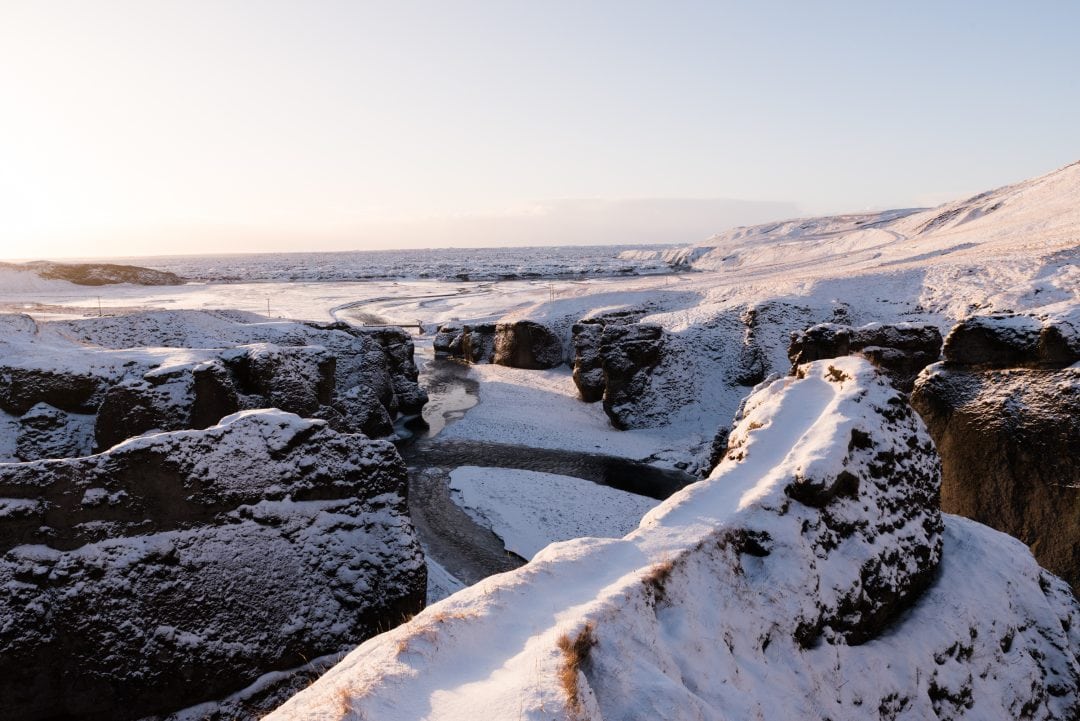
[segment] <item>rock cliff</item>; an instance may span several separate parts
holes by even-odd
[[[1080,592],[1080,366],[1080,314],[1074,308],[1060,314],[1046,316],[1004,315],[970,318],[956,325],[945,340],[944,361],[925,370],[917,381],[911,401],[925,421],[941,455],[943,468],[942,508],[949,512],[962,514],[1017,537],[1029,545],[1039,562],[1071,583],[1075,592]]]
[[[165,433],[126,441],[97,456],[0,465],[0,608],[6,609],[0,629],[0,717],[26,719],[127,719],[171,711],[240,690],[265,673],[302,666],[310,659],[344,650],[423,607],[426,576],[423,557],[407,513],[405,467],[391,443],[336,433],[324,423],[273,410],[243,411],[206,430]]]

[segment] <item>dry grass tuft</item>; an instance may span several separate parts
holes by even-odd
[[[851,380],[852,376],[851,376],[842,370],[835,367],[830,364],[827,368],[827,372],[828,380],[833,382],[842,383],[847,380]]]
[[[579,674],[587,662],[592,649],[598,642],[594,634],[594,623],[588,622],[572,640],[566,633],[558,639],[557,644],[563,655],[563,662],[559,670],[559,676],[560,682],[574,711],[579,712],[581,707],[579,680]]]
[[[354,719],[358,721],[363,721],[364,717],[363,712],[355,705],[360,701],[368,694],[365,690],[355,695],[350,687],[345,686],[338,689],[336,696],[336,701],[338,717],[341,721],[348,719]]]
[[[669,559],[658,563],[651,567],[648,573],[643,577],[643,583],[652,593],[654,600],[658,602],[664,600],[666,593],[666,584],[674,568],[674,561]]]

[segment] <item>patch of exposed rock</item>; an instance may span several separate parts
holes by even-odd
[[[433,349],[437,354],[450,356],[471,363],[493,363],[495,355],[496,324],[490,323],[468,325],[445,324],[440,326],[433,341]]]
[[[559,335],[545,324],[531,320],[519,320],[508,322],[467,325],[445,324],[439,328],[433,342],[434,352],[464,360],[471,363],[493,363],[510,367],[529,369],[547,369],[557,367],[565,362],[563,343]]]
[[[337,433],[323,424],[278,411],[252,411],[231,416],[220,426],[133,439],[98,456],[0,465],[0,606],[6,610],[0,629],[0,717],[24,719],[126,719],[170,711],[238,691],[266,672],[303,666],[308,659],[344,650],[422,607],[425,590],[424,561],[406,510],[406,469],[391,443]]]
[[[1027,316],[991,316],[968,319],[956,325],[945,340],[944,361],[929,368],[918,378],[911,400],[927,424],[943,463],[942,506],[946,511],[967,516],[1005,532],[1027,543],[1039,562],[1071,583],[1074,591],[1080,593],[1080,367],[1080,336],[1075,312],[1043,319]]]
[[[803,363],[844,356],[854,353],[862,355],[888,375],[899,390],[910,392],[920,371],[941,358],[942,338],[939,330],[932,324],[910,323],[885,324],[875,323],[856,328],[846,325],[826,323],[813,326],[792,335],[788,351],[793,370]]]

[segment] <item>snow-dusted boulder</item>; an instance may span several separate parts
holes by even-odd
[[[1080,713],[1080,608],[1064,582],[1039,568],[1024,545],[988,528],[938,511],[938,463],[929,436],[901,395],[862,358],[848,357],[805,365],[798,374],[762,386],[749,398],[731,436],[726,456],[708,480],[689,486],[646,515],[638,529],[623,539],[584,539],[551,545],[520,570],[490,578],[429,608],[408,623],[367,642],[268,718],[272,721],[311,719],[679,719],[978,719],[982,721],[1073,719]]]
[[[573,379],[583,402],[592,403],[602,400],[606,384],[603,367],[603,359],[600,351],[604,325],[601,320],[588,319],[572,325],[572,342],[575,352]]]
[[[175,710],[237,691],[267,672],[299,667],[314,658],[344,650],[423,607],[426,571],[405,503],[406,469],[391,443],[335,433],[324,424],[277,411],[247,411],[204,431],[183,431],[133,439],[97,456],[0,466],[0,718],[126,719]]]
[[[665,333],[661,326],[649,324],[605,325],[601,338],[600,353],[605,383],[603,399],[603,408],[614,426],[623,429],[643,426],[642,415],[649,415],[654,408],[650,392],[652,371],[662,359],[665,347]]]
[[[462,357],[471,363],[490,363],[494,361],[495,351],[496,325],[491,323],[483,323],[481,324],[467,325],[463,327],[461,350]]]
[[[1002,367],[1064,367],[1080,361],[1080,308],[1074,307],[1063,313],[1042,318],[1021,314],[1002,314],[967,318],[954,326],[944,341],[944,359],[949,363],[966,366],[987,368]]]
[[[433,347],[436,353],[472,363],[495,363],[496,324],[488,323],[461,325],[451,323],[440,326],[433,341]]]
[[[549,369],[560,365],[565,362],[563,343],[559,335],[545,324],[531,320],[518,320],[496,324],[493,362],[500,365],[528,369]]]
[[[1042,352],[1042,348],[1067,348],[1075,337],[1070,326],[1051,317],[1045,321],[1027,316],[968,318],[956,326],[946,340],[945,362],[929,367],[919,378],[911,399],[935,440],[943,464],[942,509],[972,518],[1015,536],[1029,545],[1040,563],[1066,579],[1080,594],[1080,367],[1063,365],[1074,361],[1071,357]]]
[[[888,324],[874,323],[857,328],[835,323],[825,323],[813,326],[801,332],[793,334],[787,352],[795,370],[801,364],[817,360],[840,357],[852,353],[859,353],[885,372],[901,390],[909,393],[920,370],[940,359],[943,343],[940,331],[933,324],[907,323]]]

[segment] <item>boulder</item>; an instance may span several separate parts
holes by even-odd
[[[392,419],[370,389],[362,385],[358,385],[347,391],[336,396],[331,408],[341,416],[341,430],[348,432],[361,432],[372,438],[388,436],[394,432]]]
[[[1080,337],[1072,321],[1080,319],[1080,314],[1074,311],[1075,319],[1071,316],[1047,321],[1028,315],[1004,314],[971,317],[956,324],[945,339],[944,360],[949,363],[970,367],[989,368],[1022,367],[1063,367],[1080,361]]]
[[[436,354],[449,355],[453,357],[460,357],[463,334],[463,329],[460,325],[454,324],[444,324],[439,327],[433,340],[433,349]]]
[[[461,356],[470,363],[489,363],[494,362],[496,330],[496,325],[491,323],[468,325],[463,327],[461,342]]]
[[[419,386],[418,380],[419,372],[414,360],[415,346],[408,333],[399,327],[382,327],[373,329],[361,329],[365,335],[376,340],[385,355],[385,366],[390,377],[398,411],[405,414],[414,414],[419,413],[428,400],[427,392]]]
[[[132,719],[176,710],[238,691],[266,673],[301,667],[310,659],[345,650],[422,608],[426,586],[424,561],[405,506],[406,468],[391,443],[336,433],[324,424],[277,411],[241,412],[206,430],[167,433],[130,440],[94,457],[0,465],[0,602],[6,613],[0,628],[0,717],[26,719]]]
[[[531,320],[512,321],[496,325],[494,346],[493,363],[501,365],[526,369],[546,369],[553,368],[565,362],[563,344],[558,335],[545,325]]]
[[[231,372],[236,377],[239,390],[242,394],[259,396],[261,407],[274,407],[303,416],[309,416],[321,406],[331,403],[335,386],[336,358],[322,347],[312,346],[284,347],[271,344],[258,344],[245,348],[245,352],[229,356],[227,361]]]
[[[649,385],[651,373],[660,361],[664,351],[664,332],[662,326],[648,324],[610,325],[604,327],[601,337],[600,353],[605,381],[603,408],[615,427],[625,429],[633,426],[638,407],[647,397],[646,391]]]
[[[590,403],[602,400],[606,386],[601,353],[601,340],[604,328],[603,322],[596,320],[584,320],[572,326],[572,340],[575,352],[573,379],[583,401]]]
[[[916,377],[923,368],[939,359],[942,349],[942,337],[936,326],[930,324],[908,323],[887,324],[875,323],[860,327],[854,327],[833,323],[826,323],[813,326],[799,333],[793,333],[788,349],[788,356],[792,363],[792,373],[801,364],[818,360],[841,357],[855,352],[865,357],[888,376],[901,391],[910,392]]]
[[[989,318],[964,320],[947,337],[945,362],[927,368],[918,380],[910,400],[928,426],[943,461],[942,506],[946,512],[961,514],[1005,532],[1028,544],[1040,564],[1061,576],[1080,593],[1080,367],[1053,367],[1039,349],[1038,338],[1048,334],[1035,318],[1024,320]],[[1009,368],[999,366],[1008,360],[1019,365]]]

